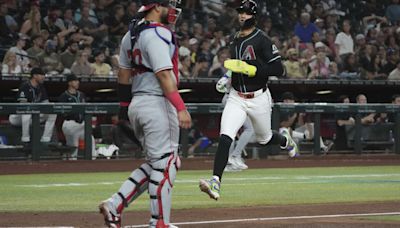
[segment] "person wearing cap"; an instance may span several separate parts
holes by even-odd
[[[64,120],[62,127],[62,131],[65,137],[66,143],[69,146],[77,147],[71,155],[71,160],[76,160],[78,156],[78,152],[79,140],[84,140],[84,127],[85,127],[84,123],[83,114],[73,113],[67,114],[62,116]],[[80,82],[77,76],[73,74],[66,75],[66,79],[68,87],[58,98],[58,102],[67,103],[85,103],[86,98],[84,93],[82,93],[79,89]],[[91,139],[92,145],[92,156],[96,156],[95,149],[95,141],[93,135]]]
[[[281,149],[287,150],[290,157],[298,156],[298,151],[297,146],[288,134],[283,135],[271,129],[272,106],[272,97],[268,87],[268,81],[270,76],[282,77],[285,72],[282,63],[279,49],[265,33],[257,27],[258,7],[257,1],[253,0],[243,0],[237,9],[237,21],[240,26],[240,30],[232,37],[229,44],[230,58],[224,62],[224,67],[228,70],[222,77],[225,84],[229,82],[231,86],[226,104],[222,113],[218,147],[214,160],[214,166],[211,179],[200,179],[199,184],[200,190],[213,200],[218,200],[220,197],[220,188],[223,174],[229,158],[229,149],[239,130],[243,125],[248,117],[253,125],[257,143],[263,146],[270,145],[279,145]],[[223,87],[223,83],[217,86]]]
[[[187,129],[191,127],[191,117],[177,89],[179,83],[178,46],[175,34],[171,29],[180,13],[180,9],[176,7],[178,1],[172,0],[143,0],[139,12],[142,17],[132,22],[129,30],[122,39],[120,49],[118,80],[118,93],[120,105],[119,121],[130,122],[136,136],[141,143],[146,153],[146,162],[132,172],[128,179],[124,182],[118,191],[99,205],[99,209],[108,227],[117,228],[121,227],[121,214],[126,207],[144,192],[148,192],[150,196],[150,208],[151,218],[149,222],[149,227],[175,227],[170,223],[171,201],[174,183],[180,163],[178,154],[179,136],[179,127]]]
[[[18,64],[22,66],[22,69],[24,73],[26,73],[30,72],[30,68],[29,63],[30,65],[30,60],[28,56],[28,54],[25,49],[26,45],[26,43],[29,39],[29,37],[24,34],[21,34],[20,32],[19,36],[18,41],[17,39],[16,45],[10,48],[9,51],[16,53],[17,57],[17,60]]]
[[[388,48],[387,51],[387,63],[383,66],[382,73],[383,73],[387,76],[386,77],[395,69],[396,69],[397,63],[398,62],[400,58],[399,57],[399,51],[393,48]]]
[[[19,88],[17,95],[17,101],[21,103],[48,103],[49,99],[45,87],[43,86],[45,75],[44,71],[40,68],[32,68],[30,75],[30,80],[23,82]],[[31,114],[26,114],[20,115],[12,114],[9,118],[10,123],[15,126],[22,126],[22,133],[21,142],[25,143],[29,143],[31,139],[30,136]],[[47,143],[51,141],[51,138],[53,133],[56,116],[55,114],[40,114],[40,121],[41,123],[45,122],[45,126],[43,134],[41,138],[41,142]]]
[[[286,75],[288,79],[305,79],[307,74],[306,72],[307,68],[307,66],[299,61],[299,56],[298,51],[294,48],[290,48],[287,52],[287,60],[282,63],[285,67],[286,71]]]

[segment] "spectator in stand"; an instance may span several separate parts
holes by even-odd
[[[190,37],[189,24],[190,23],[186,20],[182,20],[178,27],[177,32],[178,33],[176,33],[179,38],[188,37]]]
[[[399,0],[392,0],[390,5],[386,8],[386,13],[385,15],[391,23],[393,25],[399,25],[400,19],[400,7]]]
[[[364,31],[362,32],[367,32],[369,29],[374,28],[378,28],[378,31],[382,24],[387,24],[387,19],[384,17],[379,16],[374,14],[368,16],[366,16],[362,18],[363,25],[364,27]]]
[[[311,71],[308,76],[308,79],[327,79],[330,74],[329,69],[329,63],[325,62],[327,58],[325,53],[323,52],[319,52],[317,53],[316,53],[315,57],[309,64]]]
[[[18,91],[17,97],[17,101],[21,103],[48,103],[49,99],[45,88],[43,85],[45,77],[45,74],[43,70],[39,68],[34,68],[30,71],[31,76],[29,80],[22,83]],[[30,137],[30,128],[32,116],[29,114],[25,114],[21,115],[11,114],[9,118],[10,123],[15,126],[22,126],[22,132],[21,141],[24,143],[29,143],[31,138]],[[45,126],[43,134],[41,138],[41,142],[47,143],[51,141],[51,139],[57,115],[53,114],[40,114],[40,121],[45,122]]]
[[[130,1],[130,2],[127,7],[127,10],[124,17],[124,22],[125,24],[129,24],[130,22],[137,14],[138,8],[139,10],[138,3],[135,1]]]
[[[108,32],[111,43],[112,42],[118,43],[122,38],[128,29],[128,25],[124,20],[125,12],[124,7],[120,4],[118,4],[114,6],[110,16],[106,17],[105,20],[105,24],[106,24],[108,28]]]
[[[219,0],[214,0],[212,1],[200,1],[200,2],[202,6],[202,11],[209,15],[210,16],[219,17],[224,11],[226,7],[225,6],[225,1]]]
[[[71,8],[67,8],[64,10],[63,17],[63,23],[65,28],[68,29],[74,26],[76,26],[76,21],[74,19],[73,13],[73,9]]]
[[[208,57],[200,54],[196,60],[196,63],[193,68],[192,77],[195,78],[204,78],[208,77],[208,72],[209,70],[210,60],[206,58]]]
[[[352,53],[354,53],[354,43],[353,39],[351,35],[351,25],[349,20],[344,20],[342,25],[342,32],[338,33],[335,40],[336,47],[337,53],[340,58],[341,59],[337,59],[337,62],[342,63],[343,63],[346,56]]]
[[[336,130],[334,144],[335,142],[335,149],[340,150],[342,150],[349,149],[347,143],[347,138],[346,127],[344,126],[351,126],[355,125],[355,119],[349,114],[351,113],[337,113],[335,118],[336,120]],[[339,103],[349,104],[350,100],[348,96],[347,95],[343,95],[339,97]]]
[[[23,23],[20,30],[20,33],[32,36],[35,35],[40,35],[41,33],[42,26],[41,25],[42,22],[40,21],[42,20],[40,11],[39,10],[37,7],[32,7],[28,15],[28,17]]]
[[[63,66],[64,66],[64,70],[70,70],[74,62],[77,58],[78,53],[79,49],[78,43],[72,40],[71,39],[68,43],[67,48],[64,52],[60,54],[60,60]]]
[[[390,48],[387,51],[387,62],[384,66],[382,70],[382,74],[383,72],[386,76],[387,77],[396,67],[397,63],[399,60],[399,54],[398,50],[397,50]]]
[[[361,77],[364,79],[370,80],[379,79],[385,78],[385,75],[381,73],[382,68],[380,56],[375,53],[377,52],[373,50],[374,46],[367,44],[363,55],[360,59],[361,71]]]
[[[179,73],[181,78],[187,78],[185,79],[192,78],[191,72],[192,72],[191,66],[190,55],[182,55],[184,56],[180,56],[180,58]]]
[[[195,23],[193,26],[193,32],[192,36],[198,40],[200,43],[204,38],[205,32],[203,28],[202,24],[198,23]]]
[[[79,5],[82,7],[77,9],[76,8],[74,17],[76,22],[78,22],[81,20],[82,16],[81,9],[85,7],[89,8],[88,9],[88,19],[96,25],[99,23],[98,19],[94,10],[93,11],[94,5],[91,0],[81,0],[81,4]]]
[[[294,31],[296,36],[297,36],[300,38],[300,42],[305,43],[311,43],[312,41],[312,34],[315,32],[319,32],[319,30],[315,24],[311,22],[310,21],[310,14],[305,12],[303,13],[302,13],[300,17],[300,21],[296,24]]]
[[[79,76],[89,76],[93,74],[94,72],[94,70],[88,60],[89,54],[85,51],[83,51],[79,53],[74,63],[72,64],[71,68],[71,72],[76,75]]]
[[[389,74],[388,79],[389,80],[400,80],[400,59],[397,63],[396,68]]]
[[[359,79],[360,77],[360,71],[356,58],[355,54],[351,53],[348,53],[344,58],[344,60],[340,68],[340,76],[341,78],[352,79]]]
[[[331,63],[330,61],[329,68],[329,78],[338,78],[339,72],[339,70],[336,62],[332,61]]]
[[[89,7],[84,6],[83,8],[82,6],[82,16],[80,20],[79,20],[77,24],[80,29],[82,29],[84,34],[88,35],[93,37],[96,44],[101,44],[108,37],[107,32],[108,27],[104,24],[98,25],[91,21],[90,15],[90,11]]]
[[[25,73],[30,71],[30,61],[28,57],[28,53],[25,51],[26,43],[29,39],[29,37],[24,34],[19,34],[19,37],[17,41],[16,46],[10,48],[9,51],[16,53],[18,65],[19,65],[22,67],[22,71]]]
[[[191,55],[191,61],[193,65],[197,62],[196,61],[198,53],[198,46],[199,48],[198,40],[195,38],[191,38],[189,41],[189,45],[190,45],[189,47]]]
[[[332,60],[335,60],[337,57],[337,53],[335,41],[336,37],[336,33],[334,29],[330,28],[332,29],[327,29],[326,35],[326,39],[325,41],[330,52],[332,57]]]
[[[10,46],[17,37],[17,33],[16,32],[18,28],[18,24],[12,16],[8,15],[8,6],[6,3],[2,3],[1,5],[0,3],[0,41],[3,45],[6,44],[10,44]]]
[[[57,75],[63,72],[64,68],[64,67],[61,62],[60,57],[60,56],[57,52],[57,41],[54,39],[50,39],[46,41],[44,51],[41,55],[38,56],[39,59],[41,64],[40,65],[43,70],[47,73],[53,75]]]
[[[226,46],[226,43],[223,30],[221,29],[223,28],[220,28],[213,32],[213,38],[211,41],[211,54],[213,55],[217,55],[217,52],[222,48]]]
[[[18,64],[17,57],[15,53],[10,51],[7,51],[4,57],[2,65],[2,69],[1,72],[3,76],[8,76],[17,75],[21,73],[22,73],[22,69],[20,65]]]
[[[229,49],[223,48],[221,48],[218,52],[216,58],[217,56],[217,60],[215,63],[213,60],[213,63],[209,70],[208,75],[208,77],[219,78],[226,73],[227,70],[226,69],[224,66],[224,61],[228,59],[230,55],[229,54]]]
[[[31,37],[32,42],[32,46],[27,51],[28,55],[31,57],[30,61],[30,65],[33,67],[38,67],[40,66],[39,57],[44,52],[43,45],[43,39],[41,35],[35,35]]]
[[[46,17],[44,17],[42,23],[43,21],[42,28],[43,28],[49,31],[50,34],[57,35],[61,32],[66,30],[66,29],[62,20],[62,19],[59,18],[57,12],[58,8],[57,8],[54,6],[48,8],[48,13]]]
[[[318,33],[320,37],[321,40],[325,40],[326,38],[326,34],[327,30],[325,26],[324,20],[321,18],[317,18],[314,23],[316,25],[320,32]]]
[[[90,36],[84,35],[82,30],[77,31],[79,32],[72,33],[69,39],[70,40],[72,40],[78,43],[80,46],[85,45],[91,45],[93,43],[94,39],[94,38]]]
[[[91,64],[91,67],[94,68],[93,76],[107,77],[111,75],[109,74],[112,74],[112,70],[110,65],[106,63],[104,63],[105,58],[105,54],[102,52],[98,50],[93,53],[94,59],[95,57],[95,62]]]
[[[367,43],[364,35],[362,34],[357,34],[355,38],[355,53],[359,60],[363,55],[367,48]]]
[[[386,44],[388,48],[391,48],[396,50],[400,50],[400,47],[397,41],[395,36],[393,35],[389,35],[386,40]]]
[[[297,50],[293,48],[290,48],[287,52],[287,60],[283,62],[284,67],[285,65],[286,73],[286,77],[289,79],[305,79],[307,74],[307,65],[304,65],[305,61],[299,61],[299,56]]]
[[[183,56],[188,55],[190,56],[191,52],[189,48],[190,48],[189,39],[189,37],[185,35],[181,37],[179,41],[179,46],[180,46],[178,51],[179,55],[179,56]]]

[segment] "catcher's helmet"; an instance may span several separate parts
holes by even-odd
[[[151,9],[155,6],[157,5],[168,6],[176,7],[176,4],[180,3],[180,0],[144,0],[142,1],[142,5],[139,9],[138,12],[145,12]]]
[[[180,4],[181,0],[144,0],[142,1],[143,5],[139,8],[138,12],[141,13],[145,13],[150,10],[154,7],[158,5],[164,6],[169,8],[168,13],[168,23],[171,24],[175,24],[181,12],[181,8],[177,8],[177,4]]]
[[[240,13],[244,12],[250,15],[255,15],[257,14],[257,10],[258,6],[256,1],[254,0],[242,0],[241,4],[240,5],[236,10]]]

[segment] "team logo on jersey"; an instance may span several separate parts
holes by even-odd
[[[256,57],[254,49],[252,45],[248,45],[243,53],[242,58],[244,60],[256,60]]]
[[[25,97],[25,93],[23,91],[20,93],[20,97],[23,98]]]
[[[272,47],[272,53],[275,54],[279,54],[279,51],[275,44],[273,44]]]

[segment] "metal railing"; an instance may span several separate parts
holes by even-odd
[[[314,154],[320,153],[320,140],[319,142],[320,132],[321,114],[347,113],[351,113],[355,115],[355,128],[354,151],[362,154],[361,128],[361,115],[367,113],[395,113],[394,136],[394,149],[395,153],[400,154],[400,105],[386,104],[367,104],[363,105],[355,104],[331,103],[303,103],[297,104],[275,103],[273,109],[272,124],[272,128],[278,130],[279,126],[280,112],[291,113],[313,113],[314,129]],[[93,115],[106,114],[115,114],[119,112],[119,107],[118,103],[87,103],[83,104],[65,103],[42,103],[38,104],[6,103],[0,103],[0,115],[17,114],[32,114],[32,159],[36,161],[40,159],[41,144],[40,143],[40,114],[60,114],[79,113],[84,115],[85,129],[85,140],[84,159],[91,159],[91,137],[92,132],[91,121]],[[188,111],[193,114],[218,114],[223,112],[223,106],[219,103],[186,103]],[[188,149],[188,130],[182,130],[182,148],[185,157]]]

